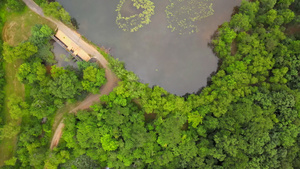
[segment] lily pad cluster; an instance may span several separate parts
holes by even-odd
[[[190,34],[198,31],[197,27],[196,22],[201,20],[201,19],[205,18],[214,14],[214,11],[212,7],[213,3],[208,2],[212,0],[169,0],[170,4],[167,6],[165,11],[167,16],[168,24],[169,22],[168,28],[170,28],[172,32],[177,32],[180,34],[184,34],[188,33]]]
[[[149,24],[151,21],[151,16],[154,15],[154,11],[155,7],[153,2],[149,0],[131,0],[133,3],[133,5],[137,10],[142,9],[143,9],[143,11],[130,16],[122,16],[121,10],[126,0],[120,0],[116,10],[118,12],[116,22],[119,27],[125,31],[135,32],[136,31],[143,27],[145,25]]]

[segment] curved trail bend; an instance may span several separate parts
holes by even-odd
[[[108,68],[108,62],[94,47],[86,42],[82,39],[80,34],[77,32],[71,29],[61,22],[57,20],[51,18],[44,15],[43,10],[32,0],[23,0],[26,5],[33,11],[48,20],[49,20],[55,24],[56,24],[57,28],[61,31],[76,44],[82,49],[89,54],[98,60],[98,61],[102,66],[105,70],[106,74],[107,82],[104,86],[102,86],[100,90],[100,94],[90,95],[76,107],[69,112],[70,113],[75,113],[79,110],[88,109],[93,103],[101,101],[98,99],[102,95],[106,95],[110,93],[113,89],[113,88],[117,86],[119,80],[118,79],[114,73]],[[62,131],[64,127],[63,118],[56,129],[51,142],[50,149],[52,149],[57,146],[62,135]]]

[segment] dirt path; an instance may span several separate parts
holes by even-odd
[[[90,95],[83,101],[77,106],[70,111],[68,112],[71,113],[75,113],[79,110],[82,110],[87,109],[92,105],[95,103],[99,102],[100,100],[99,101],[100,96],[109,94],[118,84],[118,78],[112,73],[110,69],[106,69],[107,83],[103,86],[102,86],[100,90],[100,94],[92,94]],[[51,143],[50,148],[51,150],[58,145],[60,139],[62,135],[62,131],[64,127],[63,120],[64,119],[62,119],[59,124],[54,133]]]
[[[82,39],[80,34],[77,32],[71,29],[61,22],[57,20],[45,16],[42,9],[32,0],[23,0],[28,7],[33,11],[43,17],[56,24],[57,28],[61,31],[67,36],[76,44],[82,49],[89,54],[98,60],[104,69],[105,68],[107,83],[103,86],[102,86],[100,90],[100,94],[92,95],[90,95],[76,107],[69,112],[70,113],[75,113],[79,110],[87,109],[93,104],[100,101],[99,98],[101,95],[105,95],[109,94],[118,83],[118,79],[114,73],[109,69],[108,65],[108,61],[99,53],[95,47],[89,44]],[[52,149],[57,146],[61,137],[64,126],[63,119],[62,119],[59,124],[55,131],[51,142],[50,149]],[[60,116],[62,115],[57,115]]]
[[[113,80],[109,81],[110,83],[107,82],[100,90],[100,94],[92,95],[90,95],[76,107],[72,109],[69,113],[75,113],[80,110],[88,109],[91,105],[100,101],[99,99],[101,95],[105,95],[110,93],[113,89],[113,88],[117,86],[118,80],[116,77],[112,76],[109,76],[116,78]],[[54,133],[51,143],[50,148],[51,150],[58,145],[60,139],[62,135],[62,131],[64,127],[63,119],[62,119],[59,124]]]

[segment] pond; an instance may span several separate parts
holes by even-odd
[[[55,59],[57,61],[56,65],[60,67],[67,67],[69,66],[74,68],[78,68],[75,58],[67,51],[56,42],[53,42],[53,48],[52,52],[54,53]]]
[[[193,23],[197,27],[198,32],[189,34],[187,33],[181,35],[177,32],[172,32],[168,27],[169,23],[165,13],[166,7],[170,4],[169,0],[153,0],[155,7],[155,13],[151,18],[151,23],[147,25],[135,32],[126,32],[119,28],[116,22],[117,13],[116,10],[119,0],[56,0],[61,3],[71,16],[75,18],[79,24],[79,32],[93,42],[110,49],[111,55],[125,62],[126,69],[132,71],[139,76],[141,82],[145,83],[149,83],[150,86],[155,85],[159,85],[171,93],[179,95],[196,92],[202,87],[206,86],[208,76],[217,69],[218,59],[207,44],[211,41],[211,37],[219,26],[225,21],[229,21],[232,13],[235,6],[240,5],[241,0],[213,0],[208,2],[212,4],[211,8],[214,10],[214,14]],[[131,10],[127,3],[122,10]],[[204,3],[208,0],[202,0]]]

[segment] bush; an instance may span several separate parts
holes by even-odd
[[[71,25],[71,18],[68,12],[57,2],[52,2],[48,3],[45,3],[41,4],[41,8],[42,7],[45,14],[45,15],[54,17],[55,18],[59,20],[60,20],[66,24]]]

